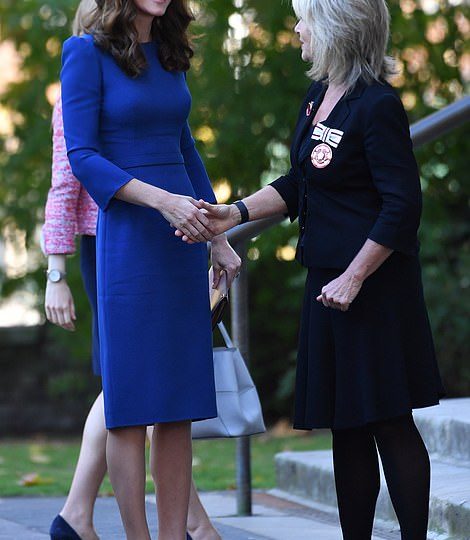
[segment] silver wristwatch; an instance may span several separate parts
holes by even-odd
[[[66,273],[56,269],[46,270],[47,279],[51,282],[53,283],[57,283],[64,279],[66,275]]]

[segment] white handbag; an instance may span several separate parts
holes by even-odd
[[[213,419],[192,422],[192,439],[240,437],[264,432],[266,430],[259,398],[256,388],[240,352],[233,344],[223,323],[219,323],[218,326],[227,346],[214,348],[213,352],[216,394],[218,416]]]

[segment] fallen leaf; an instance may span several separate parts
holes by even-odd
[[[18,482],[18,485],[22,486],[27,487],[52,484],[54,481],[50,478],[41,477],[38,473],[29,473],[22,476]]]

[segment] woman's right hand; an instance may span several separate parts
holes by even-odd
[[[217,236],[229,230],[239,224],[241,217],[240,212],[235,205],[217,204],[211,204],[201,200],[197,202],[204,212],[209,221],[209,226],[213,236]],[[195,242],[186,234],[181,229],[177,228],[175,235],[179,237],[189,245]]]
[[[45,298],[45,305],[46,317],[50,322],[70,331],[75,331],[75,326],[74,322],[76,319],[75,307],[72,294],[70,288],[65,280],[62,280],[57,283],[47,282]]]
[[[206,242],[211,240],[214,235],[210,228],[210,222],[206,215],[201,211],[202,205],[192,197],[168,193],[159,208],[159,210],[171,226],[182,232],[193,242]]]

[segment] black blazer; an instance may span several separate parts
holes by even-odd
[[[417,232],[421,213],[422,200],[418,168],[413,153],[406,113],[396,92],[388,83],[377,82],[367,85],[362,81],[357,83],[351,92],[339,101],[327,119],[319,124],[310,138],[313,118],[327,89],[321,81],[313,83],[301,108],[291,148],[291,168],[288,174],[271,183],[286,202],[291,222],[299,217],[300,235],[296,257],[304,266],[343,269],[347,267],[368,238],[407,256],[415,256],[418,252]]]

